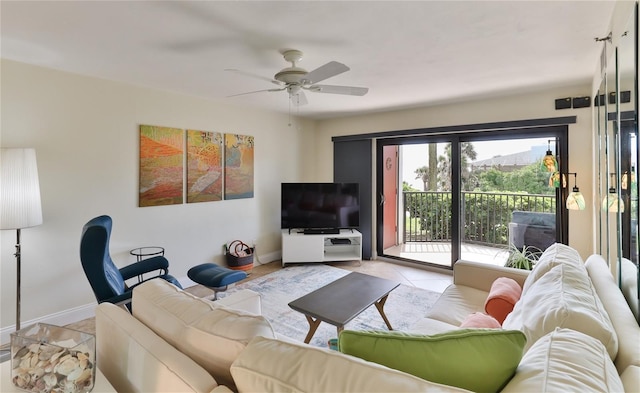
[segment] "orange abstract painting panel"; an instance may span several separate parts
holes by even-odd
[[[139,190],[139,207],[178,204],[183,203],[183,168],[184,134],[183,129],[144,125],[140,125],[140,167]]]
[[[254,198],[254,137],[250,136],[234,134],[225,134],[225,199]]]
[[[214,201],[218,201],[222,199],[222,135],[221,133],[192,130],[187,130],[187,203]]]

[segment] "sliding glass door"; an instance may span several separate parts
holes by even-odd
[[[397,229],[396,242],[391,242],[388,236],[389,228],[394,226],[392,221],[387,220],[389,216],[385,212],[383,230],[384,253],[405,259],[451,267],[451,234],[452,224],[451,191],[451,179],[445,168],[449,167],[443,163],[438,167],[438,159],[444,157],[440,154],[445,150],[447,142],[424,143],[385,146],[386,151],[394,147],[398,152],[398,167],[402,169],[398,173],[395,187],[399,190],[395,206],[385,192],[384,199],[384,211],[394,210],[398,218],[395,225]],[[385,186],[393,180],[385,168],[383,172]]]
[[[566,127],[550,128],[525,133],[520,130],[416,137],[379,141],[379,154],[397,150],[397,168],[392,177],[388,170],[390,155],[385,155],[383,160],[378,160],[378,186],[384,184],[387,191],[390,183],[395,182],[398,196],[391,200],[386,191],[380,193],[381,209],[378,215],[378,255],[451,269],[456,260],[462,259],[494,264],[504,265],[511,251],[542,250],[555,242],[566,240],[566,226],[561,226],[564,214],[560,208],[566,196],[566,168],[561,168],[562,143],[566,143]],[[556,163],[553,168],[543,165],[543,159],[549,151]]]
[[[461,192],[462,210],[461,221],[463,230],[461,253],[462,259],[500,265],[505,264],[511,252],[520,251],[538,253],[557,241],[556,212],[556,178],[559,174],[557,163],[552,169],[542,164],[547,151],[551,151],[551,157],[557,157],[555,139],[544,138],[509,139],[461,142]]]

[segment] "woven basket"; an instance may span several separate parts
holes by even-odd
[[[229,268],[235,270],[239,270],[248,271],[252,270],[253,266],[254,252],[254,248],[250,247],[244,243],[238,240],[231,242],[228,250],[226,254],[226,261]]]

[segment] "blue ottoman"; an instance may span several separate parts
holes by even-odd
[[[248,275],[243,271],[237,271],[211,263],[205,263],[192,267],[187,273],[188,277],[193,281],[197,283],[213,290],[214,292],[213,300],[217,300],[217,293],[224,291],[228,288],[229,285],[245,279]]]

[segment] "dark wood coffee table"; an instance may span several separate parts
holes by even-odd
[[[343,330],[345,325],[369,307],[375,305],[389,330],[393,330],[383,310],[384,305],[390,292],[400,285],[396,282],[356,272],[352,273],[289,303],[291,308],[305,315],[310,326],[309,331],[304,342],[309,343],[319,325],[323,321],[337,327],[338,334]]]

